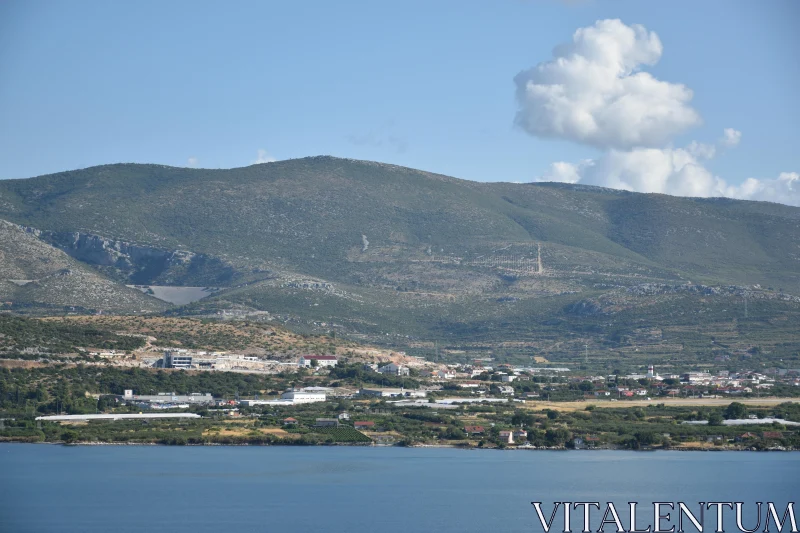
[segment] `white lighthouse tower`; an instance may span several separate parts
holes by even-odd
[[[654,378],[655,376],[654,371],[654,367],[652,364],[648,366],[647,374],[647,378]]]

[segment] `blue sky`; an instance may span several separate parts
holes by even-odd
[[[694,93],[688,104],[700,118],[654,147],[663,151],[696,143],[716,146],[716,153],[697,165],[735,189],[747,179],[774,180],[782,173],[800,172],[799,127],[800,47],[800,2],[676,1],[419,1],[395,2],[95,2],[0,2],[0,178],[20,178],[113,162],[133,162],[216,168],[246,166],[259,157],[285,159],[324,154],[393,163],[480,181],[530,181],[544,177],[611,185],[596,175],[611,166],[607,150],[638,150],[638,145],[599,145],[566,135],[536,136],[514,123],[521,104],[515,97],[517,73],[552,60],[555,46],[572,41],[574,32],[610,18],[629,26],[640,24],[657,35],[663,48],[655,63],[638,67],[665,82],[684,85]],[[591,159],[594,172],[571,179],[552,171],[552,163],[562,161],[576,167]],[[724,127],[741,131],[741,141],[733,148],[719,144]],[[620,178],[621,188],[647,187],[634,179]]]

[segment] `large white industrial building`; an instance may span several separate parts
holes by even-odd
[[[314,391],[303,389],[296,390],[292,389],[282,393],[280,399],[270,400],[241,400],[240,404],[247,406],[267,405],[280,406],[287,406],[327,401],[325,392]]]

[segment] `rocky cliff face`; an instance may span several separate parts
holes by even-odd
[[[103,312],[122,313],[157,312],[165,310],[169,306],[163,302],[117,283],[98,273],[96,269],[76,260],[61,250],[43,241],[35,231],[26,231],[18,225],[0,220],[0,309],[30,313],[49,312]]]
[[[224,285],[235,276],[232,267],[215,258],[185,250],[168,250],[117,240],[108,239],[98,235],[78,232],[58,232],[44,231],[29,227],[22,227],[25,231],[62,250],[75,259],[98,268],[108,275],[125,283],[142,284],[186,285]]]

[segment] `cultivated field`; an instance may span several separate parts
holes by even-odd
[[[535,410],[550,409],[558,411],[569,411],[584,410],[588,405],[593,405],[599,408],[618,408],[641,407],[663,403],[667,406],[685,406],[714,407],[725,406],[735,401],[746,405],[759,406],[772,406],[787,402],[800,403],[800,398],[779,398],[775,397],[757,398],[680,398],[644,400],[627,400],[623,401],[595,400],[561,402],[539,401],[528,401],[523,407]]]

